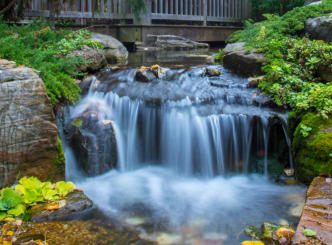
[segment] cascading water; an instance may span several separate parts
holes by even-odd
[[[166,232],[174,234],[167,239],[174,239],[174,244],[192,244],[193,239],[227,241],[226,244],[238,244],[238,234],[246,224],[257,225],[267,220],[278,222],[280,218],[289,219],[287,207],[291,204],[286,195],[299,191],[300,187],[286,187],[275,184],[268,180],[270,164],[279,164],[282,171],[286,164],[269,160],[270,122],[277,119],[284,130],[287,147],[291,146],[281,118],[285,117],[284,113],[275,111],[265,106],[266,102],[255,90],[247,87],[247,80],[234,76],[223,69],[220,77],[202,77],[202,68],[193,67],[189,70],[182,69],[169,71],[166,78],[147,83],[134,82],[134,69],[116,72],[105,72],[98,77],[102,82],[95,80],[91,83],[89,91],[75,107],[67,108],[65,115],[65,128],[78,118],[89,121],[93,120],[93,124],[81,131],[87,137],[96,137],[96,127],[112,124],[116,140],[117,154],[117,168],[96,177],[84,177],[84,171],[78,174],[79,164],[73,155],[70,144],[65,146],[67,165],[67,176],[74,179],[78,184],[106,214],[137,225],[142,231],[142,236],[154,240]],[[110,151],[103,149],[100,153],[100,147],[95,142],[96,154],[107,155]],[[107,131],[103,131],[98,137],[106,137]],[[254,168],[259,175],[251,174]],[[102,163],[94,162],[94,168]],[[292,164],[290,154],[289,161]]]

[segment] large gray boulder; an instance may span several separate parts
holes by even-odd
[[[57,136],[58,132],[52,108],[52,105],[47,95],[45,87],[41,78],[37,75],[33,69],[26,67],[17,67],[15,63],[6,60],[0,59],[0,188],[6,186],[13,184],[19,173],[22,175],[34,175],[42,180],[51,179],[55,176],[56,172],[55,166],[53,162],[57,151]]]
[[[309,34],[311,38],[316,39],[323,40],[327,42],[331,42],[332,40],[332,14],[329,14],[331,15],[313,18],[309,18],[305,23],[305,31]]]
[[[126,60],[128,59],[128,52],[125,46],[119,41],[111,36],[98,33],[92,33],[91,39],[94,41],[101,43],[104,47],[103,51],[106,58],[109,62],[114,62]]]
[[[252,75],[262,75],[263,73],[261,70],[262,66],[265,65],[265,56],[261,53],[256,53],[254,49],[248,51],[245,46],[245,42],[239,42],[237,43],[227,44],[224,50],[225,54],[223,58],[223,63],[226,68],[231,70],[239,74],[251,76]]]
[[[85,62],[78,67],[77,66],[78,71],[83,72],[93,71],[97,71],[105,66],[107,63],[105,56],[102,50],[95,48],[87,46],[84,46],[83,49],[75,50],[67,56],[70,57],[82,57]]]
[[[169,35],[148,35],[147,40],[148,38],[148,45],[155,47],[159,49],[174,50],[181,50],[200,49],[207,49],[209,48],[209,44],[205,43],[196,42],[181,36]]]

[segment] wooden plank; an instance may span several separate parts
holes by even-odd
[[[88,12],[92,12],[92,0],[88,0]]]
[[[163,13],[163,0],[158,0],[159,4],[159,9],[158,13]]]
[[[183,4],[183,0],[180,0],[180,4],[179,9],[180,13],[178,14],[183,15],[184,13]]]
[[[179,1],[177,0],[175,0],[175,14],[178,15],[179,13]]]
[[[105,12],[105,5],[104,0],[101,0],[100,5],[100,12],[103,13]]]
[[[188,0],[184,0],[184,10],[183,14],[186,15],[188,14],[187,10],[188,12]]]
[[[165,13],[168,14],[169,14],[169,0],[164,0],[165,4]]]

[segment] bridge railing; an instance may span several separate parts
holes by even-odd
[[[196,21],[205,23],[210,22],[239,22],[249,17],[251,12],[250,0],[146,0],[147,6],[147,12],[143,14],[140,24],[151,24],[153,20],[188,21]],[[126,20],[131,20],[135,23],[138,23],[133,14],[133,12],[127,0],[78,0],[74,1],[68,0],[60,0],[60,13],[55,14],[57,18],[103,19]],[[24,14],[27,17],[50,17],[50,4],[48,0],[28,0],[28,8]]]

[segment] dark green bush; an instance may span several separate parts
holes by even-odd
[[[252,15],[255,20],[262,20],[263,18],[263,14],[269,13],[270,14],[277,14],[282,15],[296,7],[301,6],[304,4],[305,0],[252,0]]]

